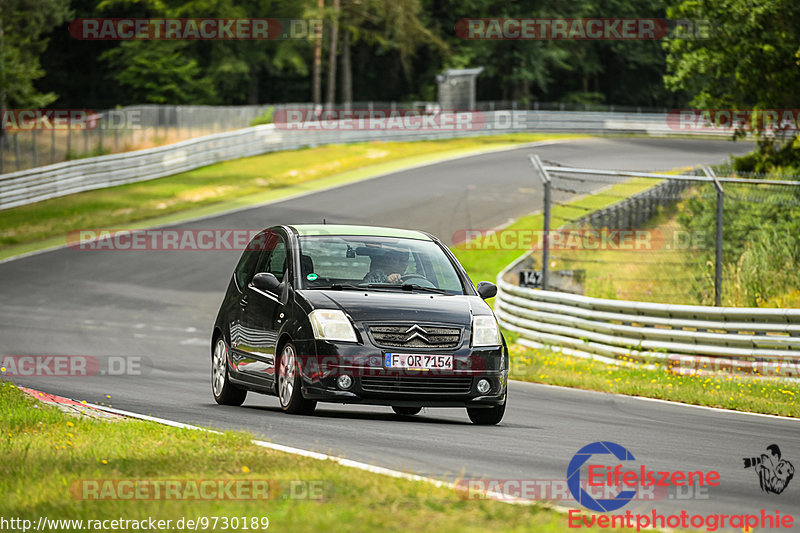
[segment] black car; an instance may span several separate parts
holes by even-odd
[[[464,407],[475,424],[498,424],[504,415],[507,397],[508,351],[490,307],[483,300],[497,294],[495,285],[481,281],[476,289],[453,254],[434,236],[418,231],[363,226],[297,225],[271,227],[258,234],[240,257],[217,317],[212,338],[212,392],[218,404],[241,405],[248,391],[277,395],[282,409],[290,413],[312,414],[318,401],[388,405],[401,416],[414,416],[424,407]]]

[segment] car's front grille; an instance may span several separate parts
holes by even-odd
[[[401,348],[452,348],[458,346],[461,338],[461,329],[457,327],[433,326],[414,324],[402,324],[398,325],[369,325],[370,334],[377,345],[382,346]]]
[[[417,394],[466,394],[470,392],[472,381],[471,377],[434,377],[382,376],[380,377],[361,377],[361,386],[364,391],[371,392]]]

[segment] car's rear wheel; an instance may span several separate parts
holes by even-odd
[[[421,411],[421,407],[412,407],[392,406],[393,411],[398,415],[403,416],[412,416],[417,414]]]
[[[503,403],[504,404],[488,408],[467,408],[467,413],[470,419],[474,424],[481,425],[497,425],[503,418],[507,401]]]
[[[212,392],[215,400],[218,404],[236,406],[242,405],[247,395],[247,391],[243,389],[236,387],[229,379],[227,359],[228,359],[228,353],[227,346],[222,335],[217,340],[212,357]]]
[[[295,347],[292,343],[288,342],[282,347],[278,368],[278,395],[282,411],[292,414],[312,414],[316,406],[316,401],[308,400],[302,397],[301,384]]]

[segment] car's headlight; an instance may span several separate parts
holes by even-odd
[[[501,344],[499,329],[496,321],[494,317],[490,315],[473,316],[472,329],[472,346],[496,346]]]
[[[357,342],[356,334],[350,322],[344,312],[340,310],[314,310],[309,315],[310,320],[315,338],[319,340]]]

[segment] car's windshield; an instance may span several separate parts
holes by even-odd
[[[370,236],[300,236],[301,274],[305,287],[311,289],[356,287],[389,290],[414,290],[455,294],[465,294],[461,280],[454,266],[441,248],[434,242],[414,239]]]

